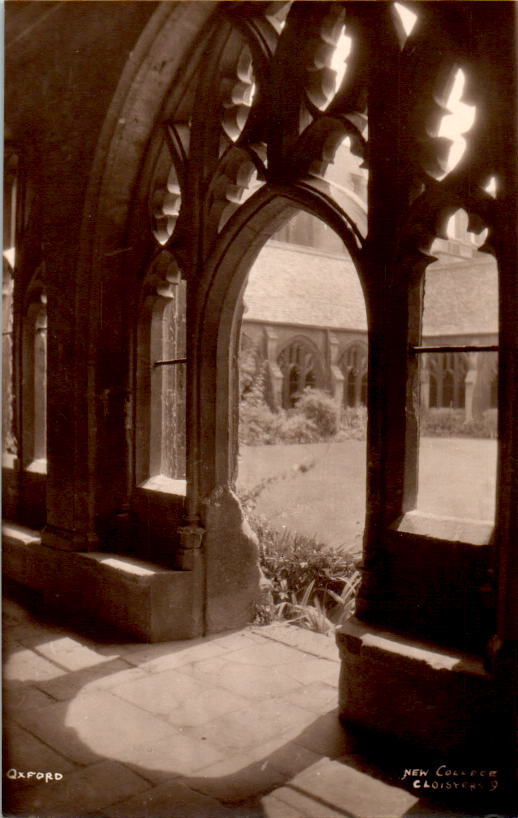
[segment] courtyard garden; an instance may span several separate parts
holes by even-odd
[[[237,490],[259,539],[263,571],[272,584],[272,603],[267,610],[257,612],[260,619],[284,618],[322,632],[330,630],[343,613],[352,613],[359,580],[356,564],[361,551],[365,512],[366,454],[366,412],[364,408],[346,410],[338,418],[336,407],[328,396],[309,389],[291,412],[272,413],[260,398],[241,405],[240,448]],[[496,413],[488,414],[469,424],[464,423],[463,413],[455,410],[435,410],[423,418],[420,444],[418,508],[421,512],[450,517],[490,521],[494,518],[496,462]]]

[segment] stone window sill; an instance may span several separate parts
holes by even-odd
[[[177,479],[171,478],[165,475],[155,475],[140,484],[139,488],[142,489],[159,493],[181,497],[186,497],[187,491],[187,482],[183,479]]]
[[[401,517],[392,524],[390,528],[398,533],[469,544],[476,546],[484,546],[490,544],[495,524],[489,521],[481,521],[442,516],[421,512],[417,510],[412,510]]]
[[[32,473],[35,473],[45,475],[47,474],[47,459],[45,458],[34,459],[26,468],[25,471]]]
[[[7,452],[3,452],[2,457],[2,468],[5,469],[13,470],[17,467],[18,461],[17,455]]]

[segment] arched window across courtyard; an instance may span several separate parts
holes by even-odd
[[[284,409],[292,408],[307,388],[314,388],[322,384],[321,365],[318,359],[318,354],[311,343],[303,339],[297,339],[290,343],[280,354],[278,358],[278,364],[283,376],[282,391],[282,404]]]
[[[353,343],[345,349],[340,358],[339,365],[344,377],[343,400],[344,407],[354,407],[365,406],[367,402],[367,348],[365,344],[361,343]]]

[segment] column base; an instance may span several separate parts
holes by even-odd
[[[471,764],[478,759],[497,768],[506,724],[504,706],[497,682],[484,668],[482,660],[478,657],[432,646],[366,625],[353,618],[339,628],[337,642],[341,657],[341,670],[339,692],[339,709],[341,719],[425,750],[439,758],[455,757]]]

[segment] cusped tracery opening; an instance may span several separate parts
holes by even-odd
[[[149,202],[153,234],[157,242],[163,247],[171,238],[175,230],[182,203],[182,181],[179,169],[184,166],[188,152],[190,133],[190,126],[187,122],[166,123],[157,138],[159,144],[151,176]]]
[[[405,40],[412,34],[418,19],[418,15],[403,3],[396,2],[393,6],[397,21],[398,21],[400,30]]]
[[[268,4],[265,14],[265,17],[279,34],[281,33],[285,26],[286,22],[286,18],[292,2],[272,2]]]
[[[447,98],[444,106],[447,112],[442,118],[437,133],[438,137],[448,140],[450,146],[442,161],[442,171],[437,174],[437,178],[442,178],[455,169],[463,158],[467,148],[467,141],[465,136],[473,127],[476,117],[476,106],[470,105],[463,101],[466,82],[465,72],[458,66],[450,75],[448,82]]]
[[[357,133],[353,136],[347,136],[341,140],[340,144],[336,147],[337,135],[331,135],[322,153],[322,160],[314,162],[311,169],[314,176],[325,179],[330,186],[333,199],[346,211],[350,209],[350,199],[353,198],[361,210],[367,212],[367,197],[369,173],[362,156],[363,150],[363,145]]]
[[[222,112],[221,123],[225,134],[232,142],[236,142],[242,134],[248,119],[257,94],[257,86],[252,57],[250,49],[245,45],[239,56],[232,76],[224,77],[222,81]]]
[[[479,249],[483,247],[488,235],[488,229],[483,227],[483,222],[477,217],[470,217],[464,209],[457,209],[447,220],[440,238],[435,239],[431,247],[431,252],[434,256],[458,259],[469,259],[477,256]]]
[[[307,91],[309,102],[322,112],[328,107],[344,80],[348,69],[348,62],[353,46],[353,41],[345,23],[345,12],[341,9],[332,8],[320,28],[318,45],[312,53],[311,62],[308,66],[308,84]]]

